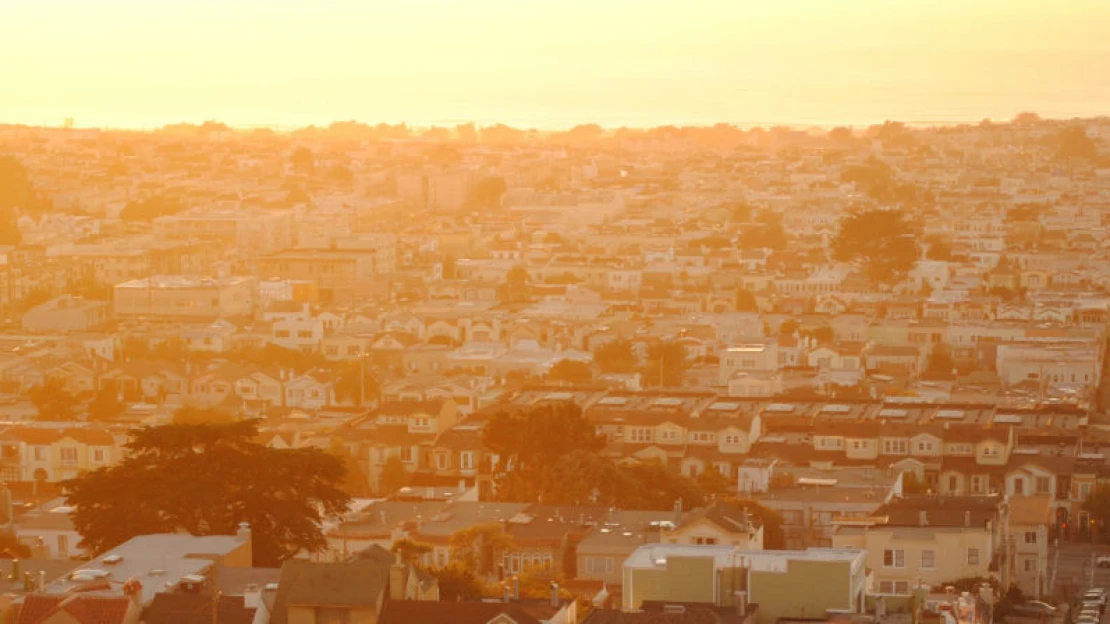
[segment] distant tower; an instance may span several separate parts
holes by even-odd
[[[67,129],[72,129],[75,124],[73,117],[66,117],[63,123],[63,127]]]

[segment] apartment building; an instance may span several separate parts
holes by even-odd
[[[220,278],[203,278],[188,276],[154,276],[149,278],[129,281],[116,285],[113,290],[115,315],[120,318],[173,319],[214,319],[254,314],[258,278],[251,276],[236,276]]]

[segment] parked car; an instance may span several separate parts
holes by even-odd
[[[1056,608],[1046,603],[1039,601],[1028,601],[1014,605],[1013,610],[1014,614],[1020,617],[1038,618],[1055,616],[1057,612]]]

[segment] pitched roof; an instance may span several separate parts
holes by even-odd
[[[540,620],[527,614],[516,605],[507,603],[420,601],[401,601],[391,600],[385,602],[378,624],[410,624],[428,622],[450,622],[454,624],[487,624],[498,616],[504,614],[517,624],[539,624]]]
[[[389,574],[389,564],[387,558],[366,556],[343,562],[329,562],[325,563],[291,559],[283,564],[273,613],[271,619],[271,624],[287,624],[289,605],[298,605],[365,607],[376,606],[379,597],[387,587]]]
[[[15,624],[39,624],[60,613],[68,614],[72,619],[81,624],[122,624],[131,601],[126,596],[76,593],[59,593],[55,594],[35,593],[27,596]]]
[[[758,515],[747,512],[747,508],[722,501],[716,501],[705,507],[695,510],[686,516],[676,530],[681,530],[685,527],[703,519],[716,525],[726,532],[735,533],[747,532],[749,526],[755,529],[759,524]]]
[[[144,609],[142,617],[143,624],[212,624],[213,620],[212,600],[210,595],[187,593],[169,593],[163,592],[155,595],[151,605]],[[249,624],[253,621],[255,609],[246,607],[243,596],[220,596],[216,604],[216,624]]]

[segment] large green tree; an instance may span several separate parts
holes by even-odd
[[[572,461],[596,453],[604,447],[606,441],[596,434],[595,427],[587,421],[579,407],[571,401],[541,404],[526,411],[500,412],[489,419],[483,431],[483,445],[500,457],[498,472],[494,475],[500,495],[508,500],[541,500],[545,502],[562,501],[586,496],[592,484],[581,479],[577,482],[568,482],[557,475]]]
[[[705,494],[694,480],[679,474],[656,462],[618,464],[600,453],[606,442],[573,402],[539,404],[524,411],[496,414],[488,421],[483,433],[484,446],[501,457],[494,474],[497,498],[510,501],[540,501],[544,503],[569,505],[584,504],[610,505],[636,509],[670,509],[678,498],[691,507],[704,503]]]
[[[918,253],[914,227],[900,210],[875,209],[851,213],[841,220],[839,231],[832,242],[833,257],[839,261],[859,263],[867,275],[876,283],[892,285],[901,281],[916,262]]]
[[[323,519],[346,511],[350,498],[341,488],[346,468],[339,458],[318,449],[273,449],[255,442],[258,431],[256,420],[222,424],[174,424],[136,430],[128,444],[126,459],[112,467],[98,469],[61,484],[69,505],[76,506],[72,522],[82,537],[81,546],[98,553],[143,534],[185,532],[195,535],[233,535],[242,521],[251,524],[254,565],[271,567],[301,551],[318,552],[327,545],[320,526]]]

